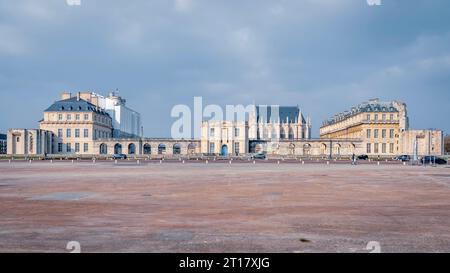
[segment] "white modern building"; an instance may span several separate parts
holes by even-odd
[[[115,92],[111,92],[107,97],[96,93],[87,91],[88,92],[80,92],[77,94],[80,98],[89,102],[103,109],[107,113],[109,114],[112,119],[113,133],[113,138],[137,138],[143,136],[140,113],[126,106],[126,100],[119,96]],[[62,99],[67,99],[71,97],[72,93],[64,92]]]

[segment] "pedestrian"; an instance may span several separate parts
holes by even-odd
[[[354,153],[352,155],[352,165],[356,165],[356,157]]]

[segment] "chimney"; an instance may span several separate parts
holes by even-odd
[[[71,93],[69,92],[64,91],[61,96],[61,100],[63,100],[70,99],[71,97]]]
[[[80,101],[80,92],[78,92],[77,95],[77,101]]]

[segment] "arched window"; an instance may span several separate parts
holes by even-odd
[[[136,148],[135,144],[132,143],[128,145],[128,154],[136,154],[136,150],[135,146]]]
[[[173,147],[173,153],[174,155],[178,155],[181,154],[181,145],[177,143],[178,144],[174,144]]]
[[[292,128],[289,128],[289,134],[288,138],[292,140],[293,138],[294,140],[294,132]]]
[[[164,144],[159,144],[158,147],[158,154],[165,154],[166,150],[166,145]]]
[[[304,144],[303,147],[303,155],[310,155],[311,147],[311,145],[307,143],[308,144]]]
[[[118,143],[116,145],[115,143],[114,150],[114,154],[121,154],[122,152],[122,145]]]
[[[321,155],[326,155],[327,145],[323,143],[320,145],[320,149]]]
[[[290,143],[289,148],[289,153],[292,155],[296,154],[295,153],[295,145],[292,143]]]
[[[190,143],[188,146],[188,152],[189,154],[193,154],[195,153],[196,145],[194,143]]]
[[[286,137],[285,131],[284,128],[280,128],[280,139],[285,139]]]
[[[101,143],[103,144],[100,144],[100,148],[99,151],[100,149],[100,154],[107,154],[107,145],[105,143]]]
[[[144,143],[143,150],[144,154],[151,154],[151,148],[150,144],[146,143],[145,145]]]

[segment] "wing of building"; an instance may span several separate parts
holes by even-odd
[[[392,156],[401,154],[414,155],[443,155],[443,132],[440,130],[410,130],[406,104],[398,101],[383,102],[377,99],[374,99],[351,108],[350,110],[337,114],[329,120],[324,121],[320,131],[320,137],[326,139],[335,139],[356,138],[362,140],[364,149],[359,153],[365,153],[370,156]]]

